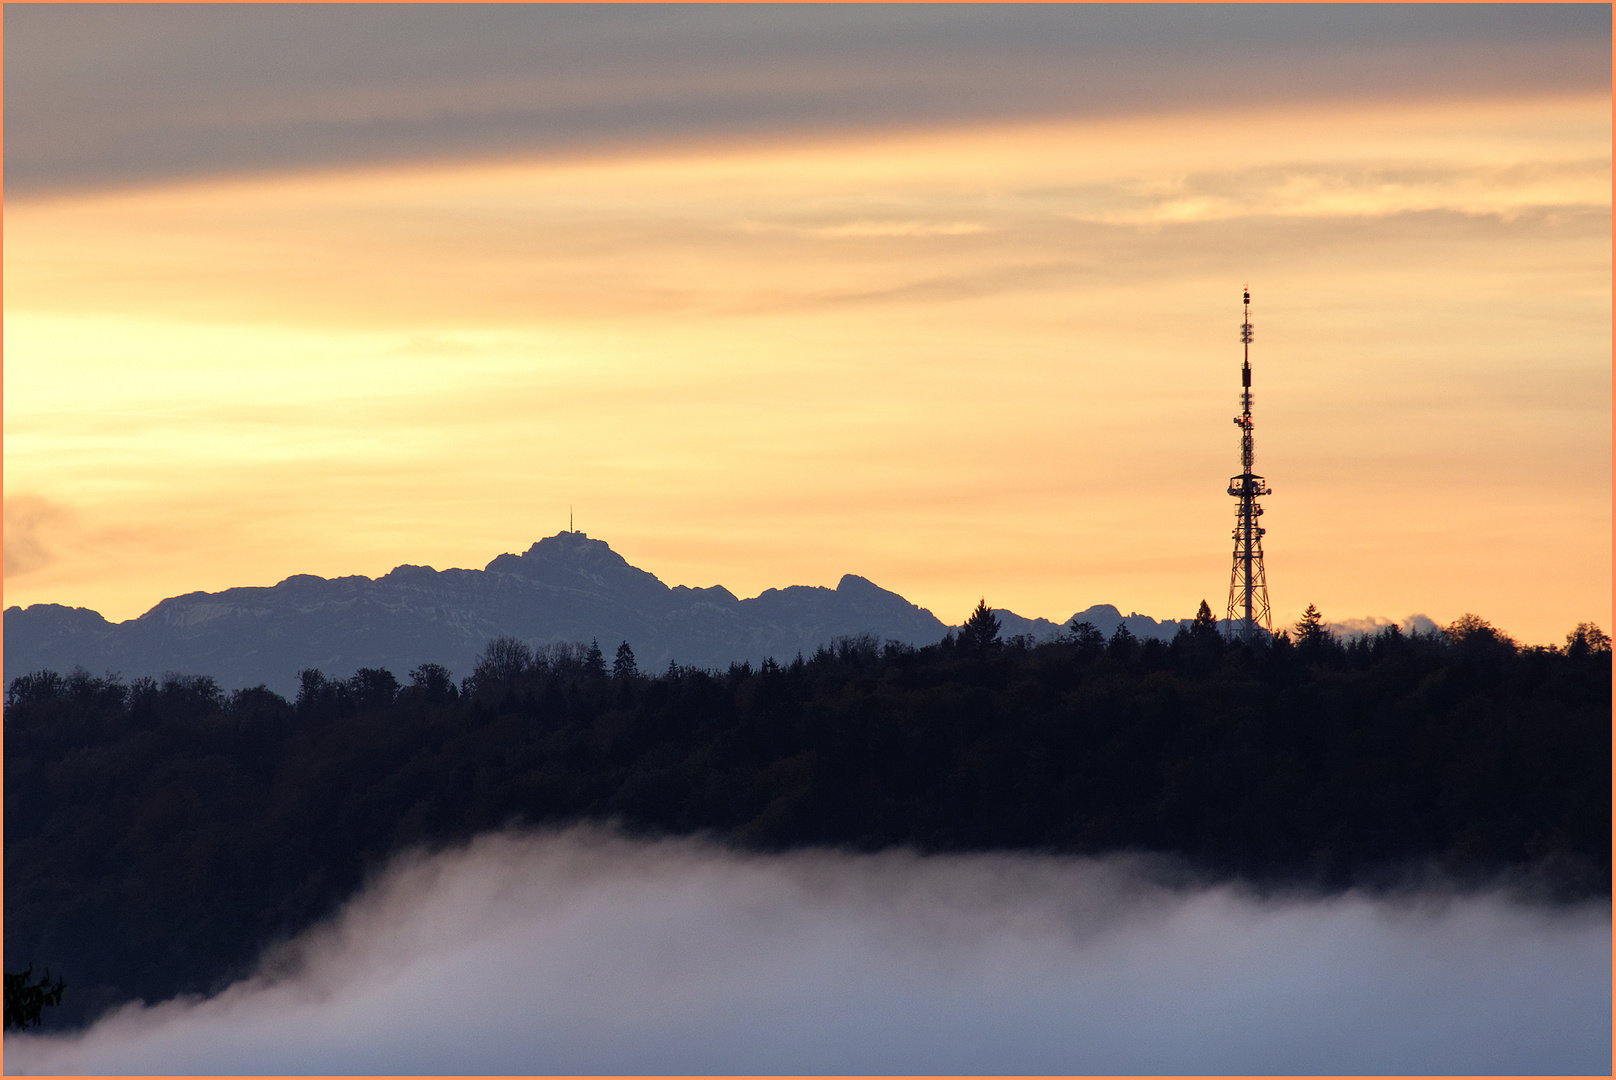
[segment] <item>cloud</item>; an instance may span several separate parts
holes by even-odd
[[[1551,163],[1441,166],[1399,167],[1306,163],[1200,172],[1164,183],[1116,185],[1111,191],[1091,191],[1089,207],[1062,215],[1072,220],[1129,225],[1157,225],[1244,219],[1260,216],[1304,218],[1362,218],[1438,211],[1497,215],[1506,220],[1547,207],[1600,206],[1608,202],[1610,159],[1596,156]]]
[[[56,546],[61,534],[75,523],[75,515],[69,508],[37,496],[15,496],[4,499],[3,518],[5,538],[3,549],[3,574],[6,579],[17,577],[45,568],[56,561]]]
[[[404,857],[333,920],[270,954],[258,976],[211,999],[126,1007],[77,1037],[7,1037],[8,1072],[163,1073],[536,1072],[540,1073],[1233,1072],[1608,1072],[1611,938],[1608,906],[1566,910],[1526,908],[1489,896],[1263,900],[1229,888],[1170,886],[1166,868],[1141,859],[1071,860],[1005,855],[739,855],[693,841],[638,842],[580,828],[555,835],[488,835],[458,850]]]
[[[1347,639],[1373,635],[1390,626],[1396,626],[1404,634],[1429,634],[1441,629],[1436,622],[1424,614],[1411,614],[1399,622],[1378,616],[1369,616],[1361,618],[1351,618],[1326,623],[1328,630],[1338,638]]]
[[[775,223],[743,222],[738,227],[740,231],[748,233],[778,232],[807,237],[833,239],[914,238],[975,235],[990,231],[989,226],[980,222],[966,221],[936,221],[859,219],[841,223],[817,226],[797,226]]]
[[[370,7],[70,8],[20,7],[8,19],[5,162],[9,194],[145,182],[189,176],[471,156],[565,152],[618,145],[1041,118],[1125,115],[1296,102],[1604,91],[1610,83],[1610,10],[1595,5],[1338,8],[1108,7],[702,8],[394,5]]]

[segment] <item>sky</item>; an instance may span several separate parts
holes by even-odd
[[[5,8],[4,604],[66,603],[129,619],[171,594],[275,583],[294,573],[379,575],[402,563],[474,567],[575,524],[669,584],[724,585],[739,595],[860,574],[957,624],[979,599],[1058,621],[1097,602],[1170,619],[1226,603],[1233,539],[1242,287],[1251,289],[1257,471],[1267,477],[1265,558],[1277,629],[1314,602],[1330,620],[1479,614],[1525,643],[1556,643],[1580,620],[1611,626],[1611,31],[1608,5],[750,7],[15,5]]]
[[[210,999],[129,1005],[76,1037],[6,1036],[6,1072],[138,1073],[761,1074],[1608,1074],[1610,1066],[1610,906],[1535,907],[1495,894],[1452,895],[1435,888],[1388,896],[1268,896],[1192,883],[1163,863],[1016,856],[846,855],[820,851],[748,857],[695,841],[632,842],[595,829],[549,834],[494,834],[434,855],[406,854],[331,921],[270,952],[257,975]]]

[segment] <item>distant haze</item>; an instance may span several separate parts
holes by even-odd
[[[695,841],[632,843],[589,829],[544,836],[498,835],[432,857],[406,856],[331,922],[270,955],[260,976],[207,1001],[129,1007],[70,1037],[6,1036],[7,1072],[144,1073],[1607,1073],[1610,1067],[1610,907],[1559,909],[1518,906],[1501,896],[1272,897],[1174,881],[1170,866],[1146,861],[990,856],[734,855]]]

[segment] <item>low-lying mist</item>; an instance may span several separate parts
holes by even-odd
[[[1608,1073],[1611,1066],[1611,937],[1609,903],[1566,908],[1516,904],[1497,894],[1264,899],[1234,888],[1174,885],[1158,864],[1130,859],[1075,860],[1011,855],[742,855],[696,841],[636,842],[593,828],[554,833],[489,835],[453,851],[403,856],[332,920],[267,955],[257,976],[210,999],[127,1006],[75,1036],[7,1036],[7,1073]]]

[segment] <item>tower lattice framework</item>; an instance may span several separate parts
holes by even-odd
[[[1242,473],[1231,478],[1227,494],[1237,499],[1233,560],[1227,610],[1228,624],[1237,640],[1249,642],[1272,634],[1270,609],[1261,541],[1266,530],[1257,523],[1263,512],[1256,498],[1273,493],[1261,476],[1254,473],[1254,424],[1252,416],[1252,376],[1249,352],[1253,337],[1249,289],[1243,292],[1244,315],[1240,330],[1244,356],[1242,373],[1241,414],[1233,419],[1241,431],[1241,455]]]

